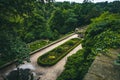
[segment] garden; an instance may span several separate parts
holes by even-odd
[[[79,38],[76,38],[72,39],[68,41],[54,49],[43,55],[39,57],[37,62],[38,62],[39,65],[44,66],[51,66],[55,64],[65,56],[72,50],[77,46],[80,44],[81,40]]]
[[[28,48],[29,47],[31,51],[34,51],[45,46],[46,45],[52,42],[53,41],[45,40],[39,40],[32,42],[28,44]]]

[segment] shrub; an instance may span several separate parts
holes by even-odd
[[[56,52],[58,53],[62,53],[64,49],[62,47],[58,47],[57,49],[56,47]]]
[[[55,59],[57,57],[53,56],[49,56],[49,59]]]
[[[92,54],[94,53],[90,53],[90,56],[89,54],[85,60],[84,58],[84,54],[90,52],[85,50],[86,49],[81,49],[83,50],[79,50],[76,54],[74,54],[68,58],[67,62],[65,66],[65,69],[62,73],[57,79],[58,80],[82,80],[84,76],[87,72],[90,66],[95,58],[96,55]]]

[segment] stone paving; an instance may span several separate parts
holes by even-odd
[[[120,66],[118,66],[114,64],[114,60],[118,59],[117,58],[118,53],[120,53],[120,50],[112,50],[114,49],[110,50],[110,53],[106,54],[99,54],[94,61],[89,69],[88,73],[86,75],[83,80],[120,80]]]

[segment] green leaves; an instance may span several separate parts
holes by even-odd
[[[74,54],[67,59],[67,62],[65,66],[65,69],[62,73],[57,79],[58,80],[82,80],[84,76],[87,72],[91,64],[94,59],[95,55],[88,51],[87,53],[90,53],[92,55],[88,55],[85,61],[84,56],[86,52],[85,51],[87,50],[83,49],[81,50],[80,50],[75,54]]]
[[[99,17],[92,20],[94,22],[90,24],[86,32],[85,40],[83,41],[83,45],[86,47],[88,47],[92,49],[93,47],[95,51],[96,48],[96,50],[99,49],[98,51],[100,50],[104,50],[110,48],[119,48],[120,46],[120,42],[119,44],[120,38],[120,34],[119,30],[120,32],[120,26],[119,28],[120,22],[120,18],[118,14],[111,14],[108,12],[103,13],[100,17]]]
[[[25,43],[21,41],[18,37],[14,36],[11,34],[7,32],[0,32],[0,38],[1,36],[0,41],[0,51],[1,55],[0,58],[1,56],[0,60],[6,60],[4,61],[12,60],[10,61],[17,59],[18,63],[18,65],[23,63],[24,59],[25,61],[29,59],[29,50]]]
[[[75,38],[73,39],[72,39],[61,45],[54,49],[39,57],[37,61],[39,65],[44,66],[51,66],[55,64],[65,56],[73,49],[80,44],[81,41],[79,40],[81,39]]]
[[[50,26],[53,31],[56,30],[61,34],[64,34],[69,32],[70,31],[74,30],[76,26],[77,20],[76,16],[73,11],[72,9],[63,9],[63,10],[59,8],[57,8],[52,14],[52,15],[49,22]]]

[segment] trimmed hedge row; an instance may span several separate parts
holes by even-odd
[[[64,57],[72,50],[76,47],[81,43],[81,40],[79,38],[76,38],[72,39],[61,45],[54,49],[43,55],[38,58],[37,63],[42,66],[51,66],[55,64]]]

